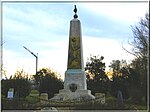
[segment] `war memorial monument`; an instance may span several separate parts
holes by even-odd
[[[65,110],[69,110],[69,111],[66,112],[72,112],[71,110],[86,109],[91,109],[91,106],[96,104],[98,105],[99,103],[102,107],[104,103],[105,105],[105,94],[101,93],[96,93],[95,96],[92,95],[90,90],[87,89],[86,76],[86,74],[84,70],[83,53],[82,43],[81,24],[79,19],[78,18],[76,4],[74,10],[75,13],[72,20],[70,22],[69,42],[68,51],[68,58],[67,69],[65,72],[64,88],[60,90],[58,94],[54,94],[56,95],[50,99],[48,99],[48,94],[46,93],[42,93],[40,96],[40,102],[39,104],[38,102],[36,107],[38,107],[42,110],[53,110],[52,107],[56,108],[56,110],[58,110],[61,112],[65,112]]]
[[[81,24],[79,19],[78,18],[76,4],[74,10],[75,14],[73,19],[70,22],[69,42],[68,53],[68,62],[67,69],[65,73],[64,88],[65,89],[59,90],[59,94],[57,94],[51,99],[49,100],[59,100],[63,101],[68,100],[88,100],[96,98],[92,95],[90,90],[87,90],[86,75],[85,71],[84,70],[83,53],[82,41]]]

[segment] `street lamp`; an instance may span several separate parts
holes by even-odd
[[[36,55],[24,46],[22,47],[24,48],[29,52],[35,57],[36,57],[36,72],[37,74],[38,64],[38,52],[37,54],[37,55]],[[35,73],[35,75],[36,75],[36,74]]]

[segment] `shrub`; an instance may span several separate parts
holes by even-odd
[[[31,85],[28,79],[22,78],[18,79],[20,78],[15,78],[17,79],[10,79],[2,80],[2,94],[6,97],[7,97],[7,93],[9,89],[10,88],[14,88],[14,91],[15,97],[24,97],[24,98],[28,95],[29,95],[31,89]]]
[[[28,94],[30,95],[26,97],[27,102],[33,104],[34,104],[40,101],[39,98],[39,92],[36,90],[31,90],[30,94]]]

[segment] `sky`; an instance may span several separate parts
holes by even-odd
[[[26,73],[31,74],[35,74],[36,68],[36,58],[23,47],[24,46],[37,55],[38,53],[38,70],[42,68],[50,68],[55,71],[61,74],[62,78],[64,78],[64,74],[67,69],[67,63],[69,35],[70,22],[73,18],[74,13],[73,10],[75,4],[77,7],[77,12],[78,18],[81,22],[82,34],[83,52],[84,60],[84,66],[86,63],[88,58],[91,54],[94,55],[104,56],[104,61],[102,61],[106,63],[106,68],[108,71],[111,60],[121,60],[123,59],[129,62],[135,57],[122,49],[122,45],[129,51],[133,48],[127,43],[133,40],[133,36],[131,28],[131,25],[135,25],[145,14],[148,9],[148,2],[84,2],[2,2],[2,28],[3,50],[3,68],[6,72],[7,77],[14,74],[17,70],[23,69]]]

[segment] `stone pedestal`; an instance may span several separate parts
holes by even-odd
[[[68,70],[65,72],[65,76],[64,89],[60,90],[58,95],[57,93],[51,100],[64,100],[62,101],[69,100],[90,100],[95,98],[91,93],[91,91],[89,90],[87,90],[86,79],[86,75],[84,71],[79,69],[77,71],[77,69],[75,70],[71,69],[73,70]]]
[[[78,90],[82,89],[80,90],[86,90],[87,88],[86,80],[86,76],[85,72],[81,69],[68,69],[65,73],[64,90],[65,89],[69,89],[70,91],[72,87],[73,89],[73,87],[77,89]]]
[[[95,98],[92,94],[91,96],[91,91],[89,90],[77,90],[74,92],[71,91],[66,89],[62,89],[64,90],[60,90],[58,95],[57,93],[51,100],[55,100],[60,101],[58,100],[62,101],[73,100],[74,101],[87,100],[91,100]]]

